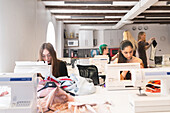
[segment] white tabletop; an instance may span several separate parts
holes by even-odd
[[[96,93],[89,95],[81,96],[77,96],[76,99],[77,100],[81,102],[90,103],[103,103],[107,101],[113,104],[113,113],[132,113],[132,112],[129,102],[128,94],[133,92],[134,93],[139,91],[135,90],[123,90],[111,91],[107,91],[106,88],[98,87],[97,88]]]
[[[129,97],[129,95],[135,95],[140,92],[137,90],[121,90],[107,91],[106,88],[98,87],[96,87],[96,93],[89,95],[81,96],[77,96],[76,99],[77,100],[80,102],[87,103],[103,103],[107,101],[111,103],[113,106],[113,112],[111,113],[134,113],[130,104]],[[170,113],[170,112],[148,112],[151,113]]]

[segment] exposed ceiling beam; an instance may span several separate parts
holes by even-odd
[[[138,16],[140,16],[153,17],[170,17],[170,13],[143,13]]]
[[[156,18],[158,19],[153,18],[155,19],[149,19],[151,18],[147,19],[149,18],[136,18],[132,20],[135,21],[161,21],[159,22],[164,21],[170,21],[170,19],[162,18],[163,19]]]
[[[68,16],[123,16],[127,13],[51,13],[55,16],[59,15]]]
[[[119,21],[120,19],[121,18],[110,19],[106,18],[108,19],[55,19],[58,21]]]
[[[168,0],[158,0],[161,1],[170,1]]]
[[[52,10],[61,9],[65,9],[70,10],[68,9],[73,9],[76,10],[74,9],[79,10],[129,10],[133,7],[131,6],[46,6],[47,9]]]
[[[135,22],[132,24],[170,24],[170,22]]]
[[[150,23],[154,22],[157,23],[161,23],[164,22],[162,23],[169,22],[170,24],[170,20],[157,20],[153,19],[155,20],[151,19],[146,19],[148,20],[134,20],[134,22],[145,22],[147,23],[152,22]]]
[[[151,6],[151,7],[146,10],[170,10],[170,6]]]
[[[138,0],[40,0],[43,1],[74,1],[72,2],[78,1],[79,2],[80,1],[85,2],[89,1],[88,2],[94,1],[98,2],[103,1],[140,1]],[[160,0],[163,1],[165,0]]]
[[[65,23],[64,21],[64,24],[89,24],[87,25],[96,24],[111,24],[109,25],[113,24],[113,25],[117,23],[118,22],[90,22],[92,23],[86,22],[79,22],[75,23],[73,22],[69,22]]]
[[[96,24],[107,24],[111,25],[111,24],[115,25],[117,23],[115,22],[106,22],[108,23],[104,22],[99,22],[101,23],[97,22],[89,23],[84,22],[80,23],[75,23],[69,22],[71,23],[63,23],[66,24],[89,24],[87,25]],[[150,21],[152,22],[135,22],[132,24],[170,24],[170,22],[154,22]]]
[[[126,24],[155,24],[153,23],[162,24],[170,24],[170,6],[166,4],[169,0],[40,0],[45,3],[44,4],[46,8],[50,10],[53,16],[55,16],[56,20],[58,21],[62,21],[66,24],[90,24],[88,25],[95,24],[111,24],[113,25],[112,29],[118,29],[122,26]],[[130,5],[126,3],[132,3],[130,2],[134,2],[135,3]],[[116,3],[120,3],[118,4],[116,6]],[[101,17],[102,18],[97,18],[97,17]],[[118,23],[117,21],[119,21],[119,25]]]

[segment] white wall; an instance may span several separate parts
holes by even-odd
[[[37,42],[36,47],[37,45],[36,49],[37,47],[37,52],[36,56],[37,55],[36,57],[38,58],[38,51],[42,43],[46,42],[46,37],[48,24],[51,20],[51,16],[49,11],[44,9],[46,8],[45,7],[43,3],[39,0],[38,2],[37,0],[37,2],[36,19],[35,17],[36,21],[36,44]]]
[[[13,72],[14,67],[15,65],[15,61],[20,60],[32,60],[34,61],[38,59],[38,50],[42,43],[46,41],[46,34],[48,22],[51,21],[55,24],[57,23],[55,19],[51,18],[49,11],[47,11],[41,1],[33,0],[1,0],[0,3],[0,72]],[[54,29],[57,31],[58,27]]]
[[[35,30],[36,22],[36,4],[35,0],[14,0],[16,1],[10,0],[1,0],[0,3],[0,54],[1,52],[0,59],[0,72],[3,72],[12,71],[14,66],[14,61],[17,60],[27,60],[32,59],[30,60],[35,60],[35,51],[34,46],[35,48],[35,44],[36,28]]]

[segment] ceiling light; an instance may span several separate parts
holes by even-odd
[[[64,5],[64,1],[44,1],[43,3],[46,5],[51,6],[60,5]]]
[[[130,2],[120,1],[122,2],[113,1],[112,5],[117,6],[133,6],[137,4],[137,2]]]
[[[124,16],[105,16],[105,18],[122,18]]]
[[[145,16],[136,16],[138,17],[134,17],[137,18],[145,18]]]
[[[123,21],[119,21],[124,24],[129,24],[133,23],[133,21],[127,20]]]
[[[56,10],[50,10],[52,14],[53,13],[96,13],[94,14],[99,13],[126,13],[130,10],[63,10],[60,9]]]
[[[80,23],[84,22],[87,23],[100,22],[119,22],[117,21],[62,21],[65,23]]]
[[[104,19],[104,16],[71,16],[72,19]]]
[[[100,26],[92,24],[89,25],[85,24],[86,25],[82,24],[81,23],[80,29],[102,29],[100,30],[107,29],[112,29],[112,26],[111,25],[107,25],[103,24],[105,25],[101,24],[100,25]]]
[[[112,4],[112,2],[110,1],[87,1],[89,2],[85,1],[65,1],[65,4]]]
[[[55,18],[64,19],[68,19],[72,17],[70,16],[55,16]]]
[[[165,1],[158,1],[160,2],[156,2],[153,6],[166,6],[167,4],[167,2]]]

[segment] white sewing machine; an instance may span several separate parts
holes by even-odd
[[[4,74],[0,74],[0,93],[4,92],[2,91],[7,91],[8,93],[7,95],[1,96],[0,97],[0,113],[37,113],[37,85],[38,83],[37,74],[25,73],[21,74],[13,73],[8,73]]]
[[[108,55],[95,55],[94,58],[90,58],[89,60],[89,64],[94,65],[98,68],[98,71],[99,75],[106,75],[105,70],[105,65],[108,64],[109,60],[109,59]]]
[[[133,86],[138,87],[145,87],[147,83],[151,80],[160,80],[161,82],[160,86],[161,90],[160,94],[161,93],[163,95],[169,95],[170,93],[170,68],[149,68],[147,69],[137,69],[132,71],[132,80]]]
[[[156,113],[165,112],[169,113],[170,111],[170,68],[150,68],[146,69],[141,69],[133,70],[132,73],[132,81],[135,87],[142,87],[142,88],[146,86],[150,80],[160,80],[160,85],[158,85],[160,88],[160,93],[159,90],[155,93],[151,92],[145,92],[145,90],[139,91],[143,93],[141,93],[137,92],[133,94],[134,93],[129,94],[129,102],[134,113],[149,113],[151,112]],[[157,86],[156,83],[155,86]]]
[[[18,61],[14,62],[16,63],[14,70],[14,73],[42,73],[40,74],[44,77],[51,75],[51,66],[46,63],[48,62],[38,61],[40,62],[30,61]]]
[[[120,75],[121,71],[130,71],[131,73],[131,70],[138,69],[140,69],[140,64],[138,63],[119,63],[117,64],[106,64],[106,71],[105,69],[106,75],[106,89],[109,90],[113,90],[132,89],[132,80],[121,80],[121,79]]]

